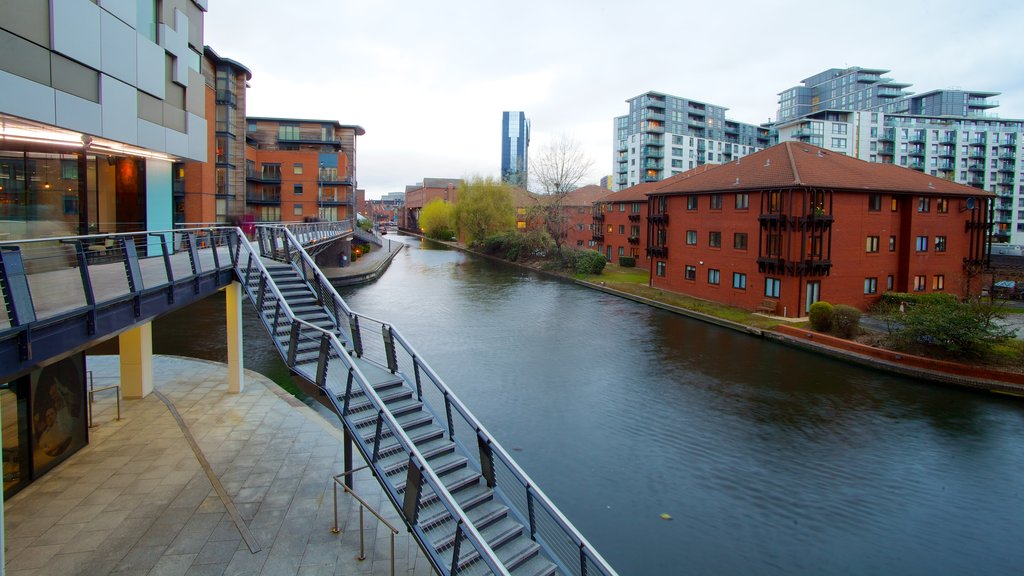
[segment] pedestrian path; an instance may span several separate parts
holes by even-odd
[[[339,535],[330,532],[334,523],[333,476],[344,472],[342,433],[312,410],[257,373],[246,371],[246,389],[240,394],[227,393],[227,367],[219,363],[178,357],[158,356],[153,359],[157,393],[140,400],[122,400],[122,420],[117,421],[113,392],[97,397],[89,445],[5,503],[7,575],[221,575],[225,574],[308,575],[381,575],[391,573],[391,533],[368,512],[364,513],[365,560],[360,561],[360,506],[338,488]],[[355,473],[354,491],[400,530],[395,543],[395,574],[432,575],[431,567],[373,477],[365,470]],[[98,383],[109,384],[118,378],[117,356],[90,356],[86,362]],[[363,465],[356,452],[356,469]],[[188,431],[180,427],[175,410]]]

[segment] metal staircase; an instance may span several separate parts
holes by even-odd
[[[383,322],[351,311],[297,240],[284,226],[261,231],[259,251],[243,240],[237,245],[236,273],[292,372],[323,390],[327,402],[343,421],[347,436],[363,457],[439,574],[586,575],[615,573],[518,466],[394,328]]]

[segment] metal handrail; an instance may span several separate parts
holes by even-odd
[[[363,392],[375,407],[378,415],[386,420],[392,433],[408,454],[418,461],[426,478],[441,502],[451,515],[457,518],[463,529],[491,570],[503,575],[509,574],[485,540],[430,466],[427,460],[408,436],[359,368],[354,362],[335,334],[296,317],[289,308],[285,307],[286,314],[292,323],[299,324],[320,333],[322,338],[327,338],[347,369],[355,376]],[[338,405],[337,397],[332,393],[327,394],[336,412],[345,418],[343,407]],[[254,261],[261,274],[270,280],[269,284],[274,284],[269,272],[257,257]],[[251,254],[255,253],[243,234],[238,240]],[[367,448],[359,435],[353,434],[354,438],[363,450]],[[291,369],[301,372],[285,354]],[[308,374],[302,374],[313,383],[316,378]],[[280,293],[274,285],[274,294],[280,297]],[[240,277],[244,274],[242,270],[236,270]],[[241,268],[241,257],[236,265]],[[321,358],[318,363],[328,361]],[[251,288],[246,284],[247,291]],[[393,496],[397,498],[397,491]]]
[[[501,457],[528,491],[532,490],[545,508],[555,519],[564,531],[574,539],[580,550],[596,562],[604,573],[611,575],[617,574],[609,564],[575,528],[564,515],[539,488],[486,429],[470,412],[454,393],[422,358],[402,335],[391,324],[352,311],[304,250],[296,250],[297,254],[313,271],[318,280],[322,280],[324,286],[349,317],[358,317],[387,326],[394,338],[400,343],[416,364],[423,368],[437,389],[458,408],[459,412],[465,419]],[[286,227],[285,234],[295,245],[299,245],[298,241]]]
[[[601,565],[609,569],[609,574],[615,573],[604,559],[576,529],[548,497],[514,460],[449,388],[444,384],[442,380],[400,333],[392,328],[394,338],[401,344],[435,384],[437,388],[443,392],[471,426],[490,443],[492,449],[498,453],[528,491],[532,490],[561,526],[565,530],[577,540],[577,544],[597,561]]]

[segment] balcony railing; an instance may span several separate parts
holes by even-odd
[[[262,192],[264,193],[256,192],[250,192],[246,194],[246,201],[250,203],[265,204],[280,204],[281,201],[280,192]]]

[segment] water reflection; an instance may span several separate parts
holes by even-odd
[[[1024,529],[1024,496],[1013,481],[1024,463],[1024,447],[1019,440],[1023,414],[1019,402],[887,375],[687,319],[496,262],[431,248],[410,247],[376,285],[350,289],[344,294],[354,309],[391,319],[537,481],[623,574],[840,574],[873,572],[907,574],[1004,573],[1016,571],[1024,556],[1013,535]]]

